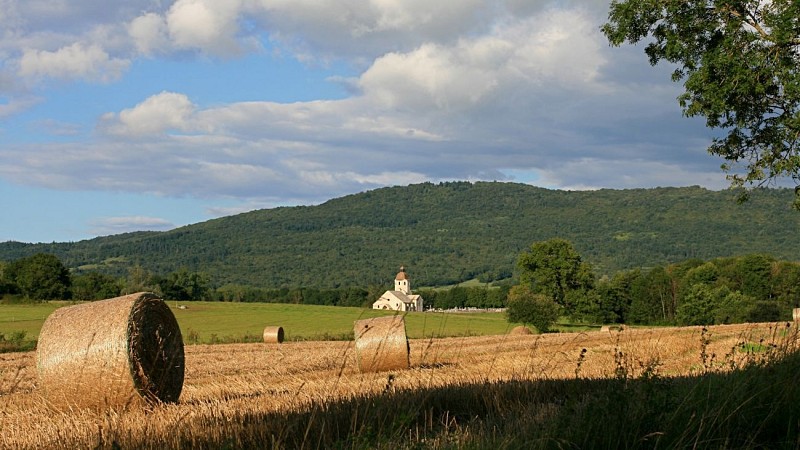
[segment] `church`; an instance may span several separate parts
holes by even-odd
[[[411,288],[410,279],[406,273],[405,268],[401,266],[400,270],[397,274],[394,283],[394,290],[387,290],[378,300],[374,302],[372,308],[377,309],[405,311],[423,311],[423,298],[419,295],[412,294]]]

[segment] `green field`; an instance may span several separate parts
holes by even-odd
[[[0,304],[0,334],[7,334],[24,331],[28,338],[34,338],[38,335],[42,325],[47,316],[58,308],[70,304],[69,302],[54,302],[56,301],[33,304]]]
[[[168,303],[178,321],[186,343],[237,342],[259,340],[265,326],[280,326],[284,328],[286,340],[308,340],[351,339],[354,320],[388,315],[392,312],[359,308],[307,305],[255,303],[188,302],[170,302]],[[406,325],[409,338],[505,334],[511,327],[502,313],[468,313],[414,312],[406,314]],[[34,305],[0,305],[0,334],[24,331],[28,340],[37,337],[45,319],[54,309],[70,304],[66,302],[48,302]]]

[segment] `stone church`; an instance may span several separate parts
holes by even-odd
[[[395,278],[394,285],[394,290],[388,290],[377,300],[373,304],[372,309],[378,309],[404,311],[423,311],[423,298],[419,295],[412,294],[410,280],[403,267],[401,267]]]

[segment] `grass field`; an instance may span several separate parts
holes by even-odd
[[[43,302],[45,303],[27,304],[0,304],[0,333],[10,333],[23,331],[29,336],[34,338],[38,335],[42,325],[47,316],[56,309],[70,303],[66,302]]]
[[[646,329],[519,336],[508,335],[415,339],[410,340],[410,369],[380,373],[358,373],[352,341],[298,341],[281,344],[187,345],[184,390],[178,403],[139,409],[92,411],[59,411],[51,409],[38,392],[33,352],[0,354],[0,448],[153,448],[407,448],[411,449],[622,448],[747,448],[795,449],[800,447],[800,359],[798,355],[798,324],[780,324]]]
[[[360,308],[306,305],[252,303],[197,302],[168,302],[178,321],[186,342],[192,344],[201,343],[259,342],[265,326],[283,326],[287,340],[333,340],[352,339],[353,322],[360,319],[393,314],[389,312]],[[410,338],[506,334],[511,326],[502,313],[465,313],[417,312],[406,315],[407,332]],[[0,334],[8,334],[23,331],[29,340],[35,340],[46,317],[55,309],[70,304],[66,302],[47,302],[28,305],[0,305]]]

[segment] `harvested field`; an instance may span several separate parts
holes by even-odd
[[[432,390],[451,386],[480,385],[509,381],[530,380],[637,378],[646,371],[665,377],[697,374],[706,371],[723,371],[763,354],[742,349],[766,349],[798,327],[783,323],[771,324],[702,327],[638,329],[620,331],[410,340],[410,370],[362,374],[357,368],[353,342],[289,342],[276,347],[257,344],[199,345],[185,347],[186,371],[183,392],[178,403],[130,410],[61,412],[48,408],[37,387],[34,353],[0,353],[0,448],[111,448],[118,444],[124,448],[247,447],[260,438],[264,446],[297,446],[297,422],[280,420],[326,405],[399,391]],[[302,441],[309,447],[319,446]]]

